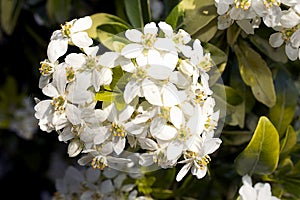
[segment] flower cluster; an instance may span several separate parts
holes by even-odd
[[[93,41],[85,31],[92,26],[92,22],[90,16],[70,21],[61,26],[61,30],[54,31],[48,46],[48,58],[41,62],[40,72],[41,76],[39,85],[44,95],[51,99],[39,101],[35,107],[35,115],[39,122],[40,129],[48,132],[57,131],[59,141],[69,142],[68,153],[70,157],[74,157],[82,153],[86,154],[78,160],[79,164],[84,165],[89,164],[94,168],[103,169],[107,166],[125,170],[134,166],[170,168],[179,163],[185,164],[176,177],[179,182],[191,168],[191,173],[199,178],[205,177],[210,159],[209,155],[219,148],[221,140],[214,135],[219,119],[219,111],[214,110],[216,104],[209,86],[209,77],[208,73],[213,64],[209,53],[205,52],[199,40],[192,41],[190,35],[182,29],[175,33],[170,25],[164,22],[146,24],[142,31],[135,29],[130,29],[125,32],[125,43],[118,43],[121,48],[101,54],[99,50],[100,46],[93,45]],[[77,47],[81,52],[69,50],[69,45]]]
[[[239,200],[250,200],[254,199],[259,200],[266,200],[264,199],[273,200],[279,200],[277,197],[273,196],[272,197],[271,187],[269,183],[263,183],[259,182],[254,185],[254,188],[252,185],[252,181],[250,176],[248,175],[244,175],[242,178],[243,185],[240,187],[239,192]]]
[[[88,199],[97,199],[112,200],[117,199],[140,200],[150,200],[153,198],[142,196],[138,196],[138,191],[135,189],[137,185],[136,185],[135,181],[140,179],[141,175],[134,174],[132,175],[125,173],[120,172],[116,170],[107,168],[102,172],[94,169],[90,167],[80,170],[70,165],[66,170],[63,178],[56,180],[56,191],[52,199],[55,200]]]
[[[279,47],[285,42],[285,50],[289,59],[293,61],[300,57],[300,53],[299,49],[300,33],[299,29],[300,25],[300,4],[299,0],[215,0],[215,4],[217,8],[218,18],[218,28],[222,30],[227,28],[235,22],[248,34],[254,34],[254,29],[260,26],[261,20],[268,27],[273,28],[276,32],[269,37],[269,42],[272,47]]]

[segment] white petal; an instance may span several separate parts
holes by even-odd
[[[112,68],[118,65],[118,64],[120,64],[115,61],[119,58],[120,54],[116,52],[105,52],[104,54],[100,56],[98,64],[100,64],[102,66],[109,67],[107,68]]]
[[[166,38],[157,38],[156,43],[155,41],[154,47],[160,50],[165,51],[176,51],[176,47],[175,44],[172,39]]]
[[[60,38],[62,39],[55,40],[51,40],[49,44],[48,43],[47,54],[48,58],[52,64],[53,63],[55,62],[55,61],[66,53],[68,48],[68,39],[66,38]]]
[[[59,94],[55,86],[51,83],[47,84],[42,90],[43,94],[47,95],[45,96],[53,97],[57,97]]]
[[[155,23],[153,22],[151,22],[147,24],[144,26],[144,34],[148,34],[146,33],[152,34],[156,34],[158,30],[158,29]]]
[[[35,116],[37,119],[41,119],[50,117],[51,113],[51,110],[53,113],[53,106],[51,104],[52,100],[45,100],[41,101],[37,104],[34,107],[35,112],[36,110]]]
[[[71,104],[68,103],[66,106],[66,114],[68,119],[73,125],[77,125],[81,123],[81,112],[75,105]]]
[[[156,64],[152,64],[148,70],[147,69],[147,74],[154,79],[161,80],[166,80],[170,75],[172,71],[170,68],[163,66],[165,65]]]
[[[184,122],[184,116],[182,111],[179,107],[175,106],[173,106],[170,110],[170,122],[178,129],[180,129],[180,127]]]
[[[300,23],[300,18],[297,13],[296,14],[294,10],[290,8],[289,10],[285,11],[283,11],[283,16],[282,16],[280,21],[283,27],[287,28],[291,28],[295,26]]]
[[[115,142],[113,148],[116,154],[118,155],[122,153],[125,147],[126,141],[126,139],[124,138],[118,138],[116,144]]]
[[[156,84],[150,80],[149,79],[145,79],[142,83],[142,85],[143,93],[146,99],[150,104],[155,105],[162,106],[162,102],[160,90]]]
[[[127,37],[130,41],[134,42],[139,43],[141,42],[142,33],[139,31],[135,29],[130,29],[132,30],[127,30],[125,33],[126,39]]]
[[[106,127],[100,127],[100,131],[96,132],[96,134],[93,140],[94,144],[102,144],[110,135],[109,129]]]
[[[144,48],[143,47],[141,44],[128,44],[122,49],[121,54],[127,58],[135,58],[139,56],[142,52]]]
[[[299,52],[299,48],[296,48],[291,45],[291,43],[287,43],[285,46],[285,51],[287,55],[290,60],[295,61],[298,57]]]
[[[72,38],[72,43],[73,41],[74,45],[80,48],[83,48],[91,46],[93,44],[93,40],[90,38],[86,32],[77,32],[79,33],[74,33],[71,38]]]
[[[291,42],[294,47],[300,47],[300,29],[298,29],[298,30],[294,32],[290,39]]]
[[[126,84],[123,96],[124,97],[124,101],[128,104],[136,97],[140,89],[140,85],[139,84],[136,80],[132,80],[130,81]]]
[[[208,154],[207,155],[212,153],[217,150],[222,142],[221,139],[217,138],[212,138],[208,140],[205,140],[203,146],[205,152],[204,153],[204,154]]]
[[[129,119],[134,111],[135,110],[133,106],[129,105],[127,105],[124,109],[124,111],[123,109],[119,115],[119,120],[120,122],[124,122]]]
[[[166,37],[167,37],[171,38],[173,35],[173,29],[170,25],[165,22],[162,21],[158,23],[159,28],[165,33]]]
[[[191,173],[194,175],[199,179],[203,178],[206,174],[207,170],[207,166],[203,165],[205,166],[202,166],[202,168],[197,167],[194,165],[191,170]]]
[[[71,53],[67,55],[65,59],[65,62],[71,66],[76,68],[77,69],[81,67],[86,61],[85,56],[84,58],[84,54]]]
[[[167,159],[170,160],[174,160],[178,159],[181,155],[183,150],[184,145],[178,140],[176,140],[172,142],[168,145],[167,150]]]
[[[178,182],[182,180],[182,179],[187,173],[190,169],[192,165],[192,163],[188,163],[184,165],[178,173],[176,177],[176,181]]]
[[[139,140],[141,148],[147,150],[154,151],[158,149],[158,146],[156,142],[155,141],[148,138],[143,138],[145,139],[141,139]]]
[[[284,40],[282,38],[282,34],[279,32],[275,33],[273,33],[269,38],[269,42],[271,46],[277,48],[275,47],[279,47],[283,44]]]
[[[157,139],[165,141],[170,141],[168,140],[174,139],[177,134],[177,131],[173,126],[165,125],[163,126],[162,126],[160,131],[159,132],[156,136]]]
[[[167,107],[171,107],[180,104],[181,100],[179,91],[177,89],[175,85],[168,83],[170,84],[165,85],[162,89],[162,93],[163,105]]]
[[[86,16],[82,18],[80,18],[74,22],[73,27],[72,25],[71,29],[73,32],[77,32],[89,29],[90,27],[91,29],[92,24],[92,20],[90,16]]]
[[[102,75],[98,69],[95,69],[92,71],[91,82],[96,92],[97,92],[101,89],[100,88],[102,81],[102,77],[103,79]]]
[[[112,81],[112,70],[110,68],[106,68],[104,67],[100,69],[99,74],[101,78],[100,81],[100,83],[98,84],[103,85],[109,85]]]

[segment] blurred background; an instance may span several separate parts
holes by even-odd
[[[53,31],[59,29],[60,24],[70,20],[95,13],[102,12],[113,14],[127,20],[122,0],[7,0],[0,0],[0,53],[1,57],[0,66],[0,186],[1,196],[10,199],[16,199],[21,197],[27,199],[49,199],[55,191],[55,179],[62,177],[68,164],[75,163],[77,160],[69,158],[66,150],[67,145],[58,141],[57,137],[57,133],[47,133],[40,130],[37,123],[38,122],[34,117],[34,98],[43,99],[43,95],[38,87],[40,62],[44,60],[47,56],[47,47],[51,35]],[[168,13],[178,1],[174,0],[167,1],[151,0],[152,15],[154,20],[158,20],[165,17]]]

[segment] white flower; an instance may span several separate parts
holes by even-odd
[[[42,91],[47,96],[52,98],[52,100],[44,100],[39,102],[34,108],[36,111],[35,116],[39,121],[40,128],[45,131],[49,132],[53,130],[54,127],[57,130],[61,129],[67,125],[68,121],[74,125],[81,124],[80,111],[76,106],[72,104],[72,98],[70,98],[68,89],[66,87],[67,79],[63,71],[64,69],[62,65],[60,65],[54,75],[53,82],[44,87]]]
[[[89,46],[93,43],[92,39],[88,36],[87,32],[83,32],[88,29],[92,26],[92,21],[90,17],[89,16],[85,16],[85,17],[77,19],[73,19],[72,21],[67,22],[63,25],[61,25],[61,30],[58,30],[54,31],[51,37],[51,40],[48,46],[47,53],[49,59],[52,63],[56,61],[59,57],[63,56],[67,51],[69,43],[76,46],[80,48],[84,48]]]
[[[207,134],[203,134],[202,136],[196,137],[193,143],[189,148],[184,154],[184,160],[177,163],[183,163],[185,164],[178,173],[176,177],[176,181],[181,181],[183,177],[187,174],[187,173],[191,168],[191,173],[197,177],[199,179],[203,178],[206,174],[207,170],[207,166],[211,160],[209,156],[212,153],[218,149],[222,141],[218,138],[213,138],[211,135]]]
[[[294,9],[290,8],[288,10],[284,10],[282,14],[282,16],[280,22],[282,27],[287,28],[291,28],[299,24],[300,22],[300,13],[298,14]]]
[[[171,53],[167,53],[163,56],[156,50],[149,50],[147,57],[144,59],[137,59],[137,64],[138,64],[132,74],[132,79],[126,84],[124,92],[124,99],[126,103],[130,103],[136,96],[145,97],[147,101],[153,105],[162,105],[161,84],[160,80],[167,80],[170,76],[176,66],[177,61],[178,57]]]
[[[260,182],[255,184],[253,188],[252,183],[252,181],[250,176],[248,175],[244,175],[242,178],[243,185],[241,186],[239,190],[240,198],[242,200],[279,200],[279,198],[272,196],[271,189],[271,187],[269,183],[260,183]]]
[[[152,49],[157,39],[157,33],[158,29],[155,23],[154,22],[150,22],[144,26],[143,32],[140,31],[135,29],[127,30],[125,33],[126,38],[128,38],[132,43],[128,44],[122,49],[121,54],[127,58],[134,58],[138,57],[142,53],[144,49]]]

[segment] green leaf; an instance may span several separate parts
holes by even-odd
[[[214,64],[214,65],[218,65],[221,64],[226,63],[228,58],[227,54],[216,46],[210,43],[203,42],[202,45],[206,52],[209,52],[212,60],[213,60]]]
[[[297,142],[297,137],[296,133],[293,128],[292,126],[288,126],[288,127],[285,134],[284,138],[280,141],[280,156],[282,157],[288,155],[296,144]]]
[[[126,13],[128,18],[130,22],[134,28],[142,28],[144,27],[144,23],[147,23],[151,21],[150,6],[149,0],[124,0]]]
[[[118,51],[117,52],[123,48],[128,42],[128,40],[123,36],[123,32],[125,32],[128,28],[127,26],[121,23],[117,22],[109,22],[109,23],[97,26],[97,37],[100,42],[107,48],[114,51]]]
[[[165,189],[159,188],[153,188],[153,190],[151,194],[155,199],[169,199],[175,196],[174,195],[174,194],[172,190]]]
[[[286,70],[282,69],[278,69],[274,82],[275,84],[275,88],[277,99],[276,104],[272,107],[270,108],[268,116],[277,129],[279,133],[281,138],[285,132],[288,125],[292,122],[295,112],[297,104],[298,92],[295,85],[293,79],[292,81],[291,75],[286,72]]]
[[[23,5],[23,0],[2,0],[1,3],[0,9],[1,19],[1,27],[4,32],[9,35],[12,34],[15,28],[19,15]]]
[[[47,0],[46,9],[47,9],[47,13],[49,17],[50,20],[54,20],[53,23],[60,22],[58,23],[62,23],[64,22],[68,19],[69,9],[71,5],[71,0]]]
[[[181,0],[180,3],[179,3],[174,7],[170,13],[166,18],[165,22],[172,26],[172,27],[174,30],[177,29],[183,25],[179,23],[181,23],[183,19],[182,19],[184,15],[184,11],[188,9],[195,9],[194,0]]]
[[[130,26],[127,22],[120,18],[114,15],[109,14],[105,13],[97,13],[90,16],[92,20],[92,27],[86,31],[91,38],[97,39],[98,35],[97,27],[101,25],[115,23],[120,23],[118,24],[122,27],[130,28]],[[121,24],[123,25],[120,25]]]
[[[235,22],[234,24],[229,27],[226,31],[226,33],[227,43],[231,46],[236,43],[237,40],[239,35],[240,35],[241,29]]]
[[[218,30],[217,24],[218,20],[219,19],[215,18],[211,21],[205,26],[198,31],[193,35],[193,38],[198,39],[203,42],[207,42],[209,41],[214,37]]]
[[[249,46],[248,46],[246,42],[240,41],[239,45],[235,44],[234,49],[238,60],[240,73],[242,78],[246,85],[250,86],[253,94],[257,100],[269,107],[274,106],[276,102],[276,98],[272,75],[271,71],[265,62],[260,55]]]
[[[283,44],[280,48],[273,48],[266,39],[261,38],[261,37],[256,34],[248,36],[250,40],[260,51],[260,52],[264,54],[274,61],[277,62],[287,63],[288,59],[285,52],[285,48]]]
[[[235,160],[236,169],[239,175],[243,175],[247,174],[251,175],[254,174],[267,175],[272,173],[276,169],[279,159],[279,147],[280,149],[279,140],[279,136],[276,129],[267,117],[261,116],[259,120],[258,124],[251,140],[245,149],[239,154]]]
[[[184,22],[184,28],[190,35],[194,35],[195,34],[210,23],[213,20],[218,17],[216,9],[215,2],[216,1],[212,0],[198,1],[194,0],[194,5],[193,7],[185,8],[184,11],[183,24]],[[189,3],[190,5],[190,0]]]

